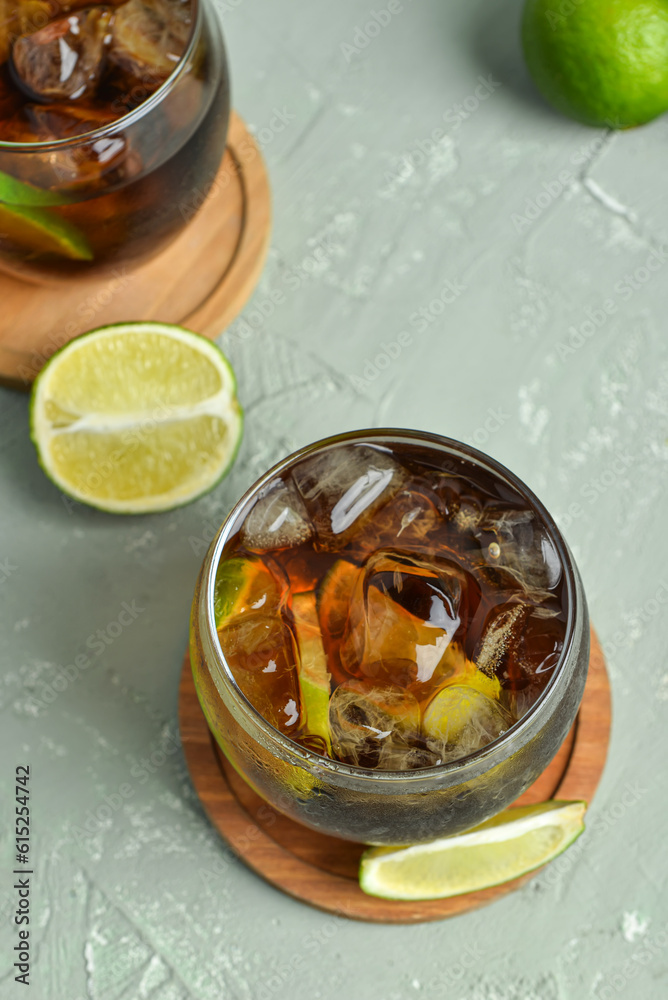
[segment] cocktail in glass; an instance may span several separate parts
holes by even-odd
[[[210,0],[114,0],[105,4],[75,0],[20,0],[0,5],[0,115],[0,267],[24,279],[42,281],[87,274],[150,258],[170,242],[195,214],[215,180],[224,151],[229,115],[229,83],[225,52],[218,20]]]
[[[589,657],[588,611],[578,572],[555,523],[537,498],[507,469],[474,449],[436,435],[398,430],[370,430],[339,436],[303,449],[268,472],[238,503],[221,528],[205,559],[192,608],[191,659],[199,698],[211,731],[230,762],[258,794],[296,821],[337,837],[374,844],[418,843],[466,830],[506,808],[539,776],[557,752],[573,723],[583,692]]]

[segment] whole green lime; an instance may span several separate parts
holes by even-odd
[[[527,0],[523,15],[522,36],[525,55],[529,71],[542,94],[557,110],[588,125],[626,128],[646,123],[668,110],[668,0]]]

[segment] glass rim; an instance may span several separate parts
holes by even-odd
[[[206,630],[220,667],[237,702],[266,736],[311,769],[315,766],[335,774],[377,782],[418,782],[441,776],[451,775],[483,762],[530,729],[536,716],[553,698],[573,646],[576,620],[575,598],[577,593],[575,568],[570,552],[556,523],[541,501],[525,483],[501,463],[479,450],[462,442],[431,432],[392,428],[376,428],[342,433],[325,438],[299,449],[277,463],[256,481],[235,504],[222,523],[207,555],[209,567],[202,584],[205,592]],[[287,471],[299,461],[313,453],[343,444],[358,442],[373,445],[400,439],[457,453],[508,481],[534,507],[543,521],[556,548],[565,576],[567,617],[563,647],[547,685],[530,709],[503,734],[479,750],[450,762],[412,770],[379,770],[347,764],[311,751],[286,736],[269,723],[242,692],[224,655],[215,624],[214,597],[216,575],[222,552],[239,517],[252,499],[273,479]]]
[[[193,20],[187,46],[171,74],[148,98],[131,111],[112,122],[88,132],[68,138],[36,142],[12,142],[0,140],[0,150],[25,153],[33,151],[48,151],[98,140],[116,134],[120,128],[129,127],[142,118],[163,101],[185,72],[196,45],[202,18],[202,11],[207,0],[190,0],[194,13]]]

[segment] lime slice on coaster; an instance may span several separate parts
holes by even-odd
[[[243,415],[236,397],[236,377],[222,351],[204,337],[182,328],[158,323],[134,323],[103,327],[73,340],[53,356],[32,386],[31,433],[44,472],[64,492],[76,500],[110,512],[136,514],[166,510],[190,502],[213,487],[231,467],[242,437]]]
[[[585,803],[552,800],[544,803],[511,809],[465,833],[424,844],[406,847],[374,847],[366,851],[362,857],[359,874],[360,886],[367,894],[395,900],[420,900],[446,898],[480,890],[507,882],[546,864],[567,849],[584,830]]]
[[[305,718],[305,727],[308,733],[322,738],[331,754],[331,742],[329,724],[330,677],[317,614],[315,591],[293,595],[292,606],[300,657],[299,662],[299,680],[302,708]]]
[[[61,193],[51,191],[39,188],[0,171],[0,202],[12,205],[43,207],[63,205],[68,203],[70,199]]]
[[[0,203],[0,235],[9,239],[20,246],[41,254],[49,253],[75,260],[93,261],[93,252],[83,233],[75,226],[44,208],[21,205],[9,205]]]

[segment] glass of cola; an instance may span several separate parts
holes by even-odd
[[[370,430],[339,436],[305,448],[269,471],[234,507],[210,547],[199,578],[191,617],[191,661],[199,699],[214,737],[234,767],[260,796],[298,822],[336,837],[374,844],[419,843],[468,829],[506,808],[542,773],[557,752],[576,717],[589,665],[588,609],[577,569],[559,530],[542,504],[514,474],[473,448],[436,435],[400,430]]]
[[[229,81],[224,45],[218,19],[210,0],[7,0],[0,0],[0,267],[26,280],[45,281],[110,269],[121,263],[143,261],[162,249],[189,222],[214,183],[224,150],[229,116]]]

